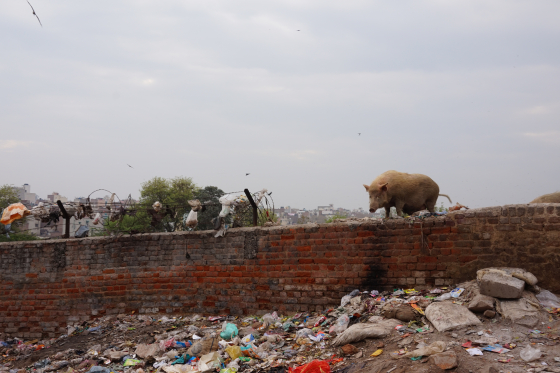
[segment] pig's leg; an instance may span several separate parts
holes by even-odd
[[[425,205],[427,210],[431,213],[434,213],[435,211],[435,207],[437,200],[437,199],[435,200],[430,200],[426,201]]]
[[[397,214],[398,216],[403,217],[403,208],[405,203],[401,201],[397,201],[395,205]]]
[[[388,219],[390,218],[390,207],[388,206],[386,206],[384,207],[385,211],[385,218]]]

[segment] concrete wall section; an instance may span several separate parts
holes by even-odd
[[[406,219],[283,227],[231,229],[224,238],[214,238],[211,232],[188,232],[127,236],[116,238],[95,238],[0,244],[0,331],[13,336],[31,337],[54,336],[64,331],[67,323],[103,315],[129,312],[154,313],[251,314],[275,309],[284,312],[319,310],[339,304],[341,296],[356,288],[364,290],[449,285],[474,278],[477,269],[492,266],[518,266],[533,272],[544,288],[560,293],[560,279],[557,275],[560,259],[560,204],[520,205],[479,209],[453,213],[448,216],[412,221]]]

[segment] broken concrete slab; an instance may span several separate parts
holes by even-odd
[[[437,330],[441,332],[466,326],[482,324],[481,322],[473,313],[463,306],[449,302],[440,302],[438,303],[432,303],[425,311],[426,317],[434,326]]]
[[[445,370],[452,369],[457,367],[457,357],[454,351],[447,351],[441,353],[430,356],[429,361],[433,362],[436,365],[440,368]]]
[[[539,321],[539,305],[524,298],[515,300],[499,300],[497,303],[497,311],[506,319],[508,319],[517,324],[528,327],[535,327]]]
[[[522,297],[525,285],[524,281],[504,273],[496,272],[485,272],[478,278],[478,282],[481,294],[497,298],[510,299],[517,299]]]
[[[494,304],[495,300],[493,297],[481,294],[477,294],[471,301],[468,306],[468,309],[473,312],[483,312],[487,310],[491,310],[494,308]]]
[[[521,268],[509,267],[488,267],[490,268],[485,268],[477,271],[477,278],[479,279],[485,273],[493,272],[496,273],[501,273],[523,280],[527,285],[532,286],[536,286],[538,280],[535,275]]]

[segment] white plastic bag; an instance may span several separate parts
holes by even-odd
[[[186,220],[185,225],[190,228],[194,229],[197,225],[198,223],[197,216],[197,212],[192,209],[189,213]]]
[[[94,226],[95,225],[99,224],[99,223],[101,220],[101,215],[100,213],[96,213],[95,217],[93,221]]]
[[[218,369],[220,366],[220,356],[218,352],[212,352],[202,356],[198,362],[198,370],[201,372],[212,371]]]
[[[529,344],[526,348],[520,351],[520,356],[524,361],[529,362],[539,359],[542,355],[542,352],[538,349],[534,349]]]
[[[336,322],[329,330],[329,334],[331,334],[334,332],[338,334],[339,334],[346,330],[350,321],[348,315],[344,314],[338,318]]]
[[[406,353],[403,357],[411,357],[428,356],[440,353],[444,351],[446,347],[446,343],[442,341],[437,341],[425,347]]]
[[[548,290],[544,290],[537,294],[536,297],[542,306],[547,307],[556,308],[560,308],[560,303],[558,297],[549,291]]]
[[[296,336],[297,338],[308,337],[309,335],[313,335],[313,331],[312,330],[307,328],[302,328],[304,329],[301,329],[296,332]]]
[[[345,296],[341,298],[341,307],[343,307],[347,304],[349,303],[352,298],[352,296],[350,295],[345,295]]]
[[[265,314],[263,317],[263,321],[269,325],[272,325],[279,320],[279,318],[277,313],[276,311],[271,314]]]

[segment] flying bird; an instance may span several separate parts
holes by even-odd
[[[31,8],[33,12],[33,15],[35,15],[39,22],[42,28],[42,24],[34,9],[28,0],[27,1]]]
[[[250,175],[250,173],[246,173],[246,176]]]
[[[130,168],[134,168],[128,164],[127,164]]]
[[[359,137],[361,134],[362,133],[358,133]]]

